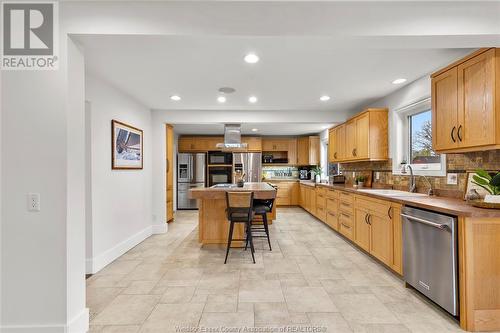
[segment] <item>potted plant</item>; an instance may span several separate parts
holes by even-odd
[[[312,174],[313,172],[314,174],[315,179],[314,177],[316,183],[320,183],[321,181],[322,168],[319,166],[314,166],[311,170]]]
[[[482,169],[478,169],[473,177],[472,183],[476,184],[486,190],[489,194],[484,197],[484,202],[491,203],[500,203],[500,172],[493,176],[492,176],[486,171]]]
[[[360,188],[364,187],[364,183],[366,180],[366,176],[360,175],[355,178],[356,183],[358,186],[358,188]]]

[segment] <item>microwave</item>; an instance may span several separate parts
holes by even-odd
[[[233,155],[232,153],[224,152],[209,152],[208,155],[208,165],[232,165],[232,159]]]

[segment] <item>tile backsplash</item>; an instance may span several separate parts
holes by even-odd
[[[463,198],[466,189],[467,173],[480,168],[487,170],[500,170],[500,150],[478,152],[457,154],[447,154],[447,173],[458,173],[458,185],[447,185],[447,177],[427,177],[436,191],[437,195],[450,197]],[[347,183],[353,184],[353,173],[362,173],[368,171],[373,171],[372,187],[391,187],[395,189],[408,190],[409,176],[405,175],[392,175],[392,160],[379,162],[366,162],[344,163],[340,164],[340,170],[345,175]],[[417,176],[417,191],[424,193],[428,190],[429,186],[423,177]],[[376,171],[379,175],[379,179],[376,179]]]

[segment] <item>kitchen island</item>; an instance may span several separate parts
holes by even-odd
[[[237,186],[225,187],[194,188],[189,191],[189,198],[198,200],[199,216],[199,242],[203,244],[226,244],[229,230],[229,224],[226,217],[226,192],[245,191],[249,191],[254,192],[254,199],[274,199],[276,196],[276,191],[273,187],[266,183],[245,183],[243,187],[235,187]],[[243,224],[236,224],[234,232],[233,238],[244,238],[244,233]],[[275,215],[271,213],[270,216]]]

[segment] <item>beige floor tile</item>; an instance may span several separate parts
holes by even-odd
[[[236,327],[241,328],[254,326],[254,312],[237,312],[235,313],[203,313],[199,324],[201,328],[202,327],[207,328],[230,327]]]
[[[268,274],[279,273],[277,274],[288,273],[301,273],[299,267],[295,261],[287,259],[265,259],[264,262],[265,272]]]
[[[332,295],[331,298],[345,319],[349,322],[365,324],[395,324],[400,323],[396,317],[381,301],[377,299],[375,295],[369,294],[339,294],[337,295]]]
[[[92,277],[92,280],[87,282],[87,287],[92,288],[97,288],[116,287],[121,288],[130,286],[130,281],[126,280],[127,274],[120,274],[118,275],[96,275]]]
[[[129,274],[124,278],[127,280],[140,280],[142,281],[147,280],[151,280],[156,281],[162,278],[166,271],[166,268],[161,265],[155,264],[140,264]]]
[[[411,333],[407,327],[402,324],[367,324],[351,323],[352,328],[355,333]]]
[[[132,281],[128,287],[123,291],[123,294],[150,294],[153,289],[157,283],[157,281]]]
[[[122,292],[123,288],[87,288],[86,290],[87,306],[90,311],[91,317],[100,312],[110,303]]]
[[[158,304],[142,326],[140,332],[156,332],[160,333],[167,332],[175,332],[177,327],[196,327],[198,324],[203,310],[204,304],[198,303],[187,303],[183,304]]]
[[[128,274],[132,272],[140,263],[141,265],[141,260],[124,260],[120,258],[119,260],[116,260],[110,264],[100,271],[100,275],[113,275]]]
[[[139,331],[140,327],[141,326],[135,325],[127,325],[125,326],[105,326],[102,331],[102,333],[135,333]]]
[[[307,315],[309,319],[312,326],[322,327],[326,327],[326,332],[345,333],[349,333],[353,332],[347,321],[344,319],[340,313],[308,313]]]
[[[247,281],[241,281],[239,289],[239,302],[283,302],[284,300],[280,282],[279,280],[249,280]]]
[[[111,325],[129,325],[142,324],[151,312],[159,300],[159,297],[155,295],[119,295],[101,312],[96,317],[92,322],[96,324]]]
[[[284,290],[284,293],[287,305],[290,312],[337,312],[338,310],[324,289],[320,287],[291,287]]]
[[[286,324],[290,322],[289,314],[287,308],[286,303],[282,302],[278,303],[267,303],[263,302],[254,304],[255,322],[256,325],[273,325]]]
[[[160,303],[189,303],[193,296],[195,291],[195,287],[186,287],[180,286],[182,287],[168,287],[164,293],[161,298]]]

